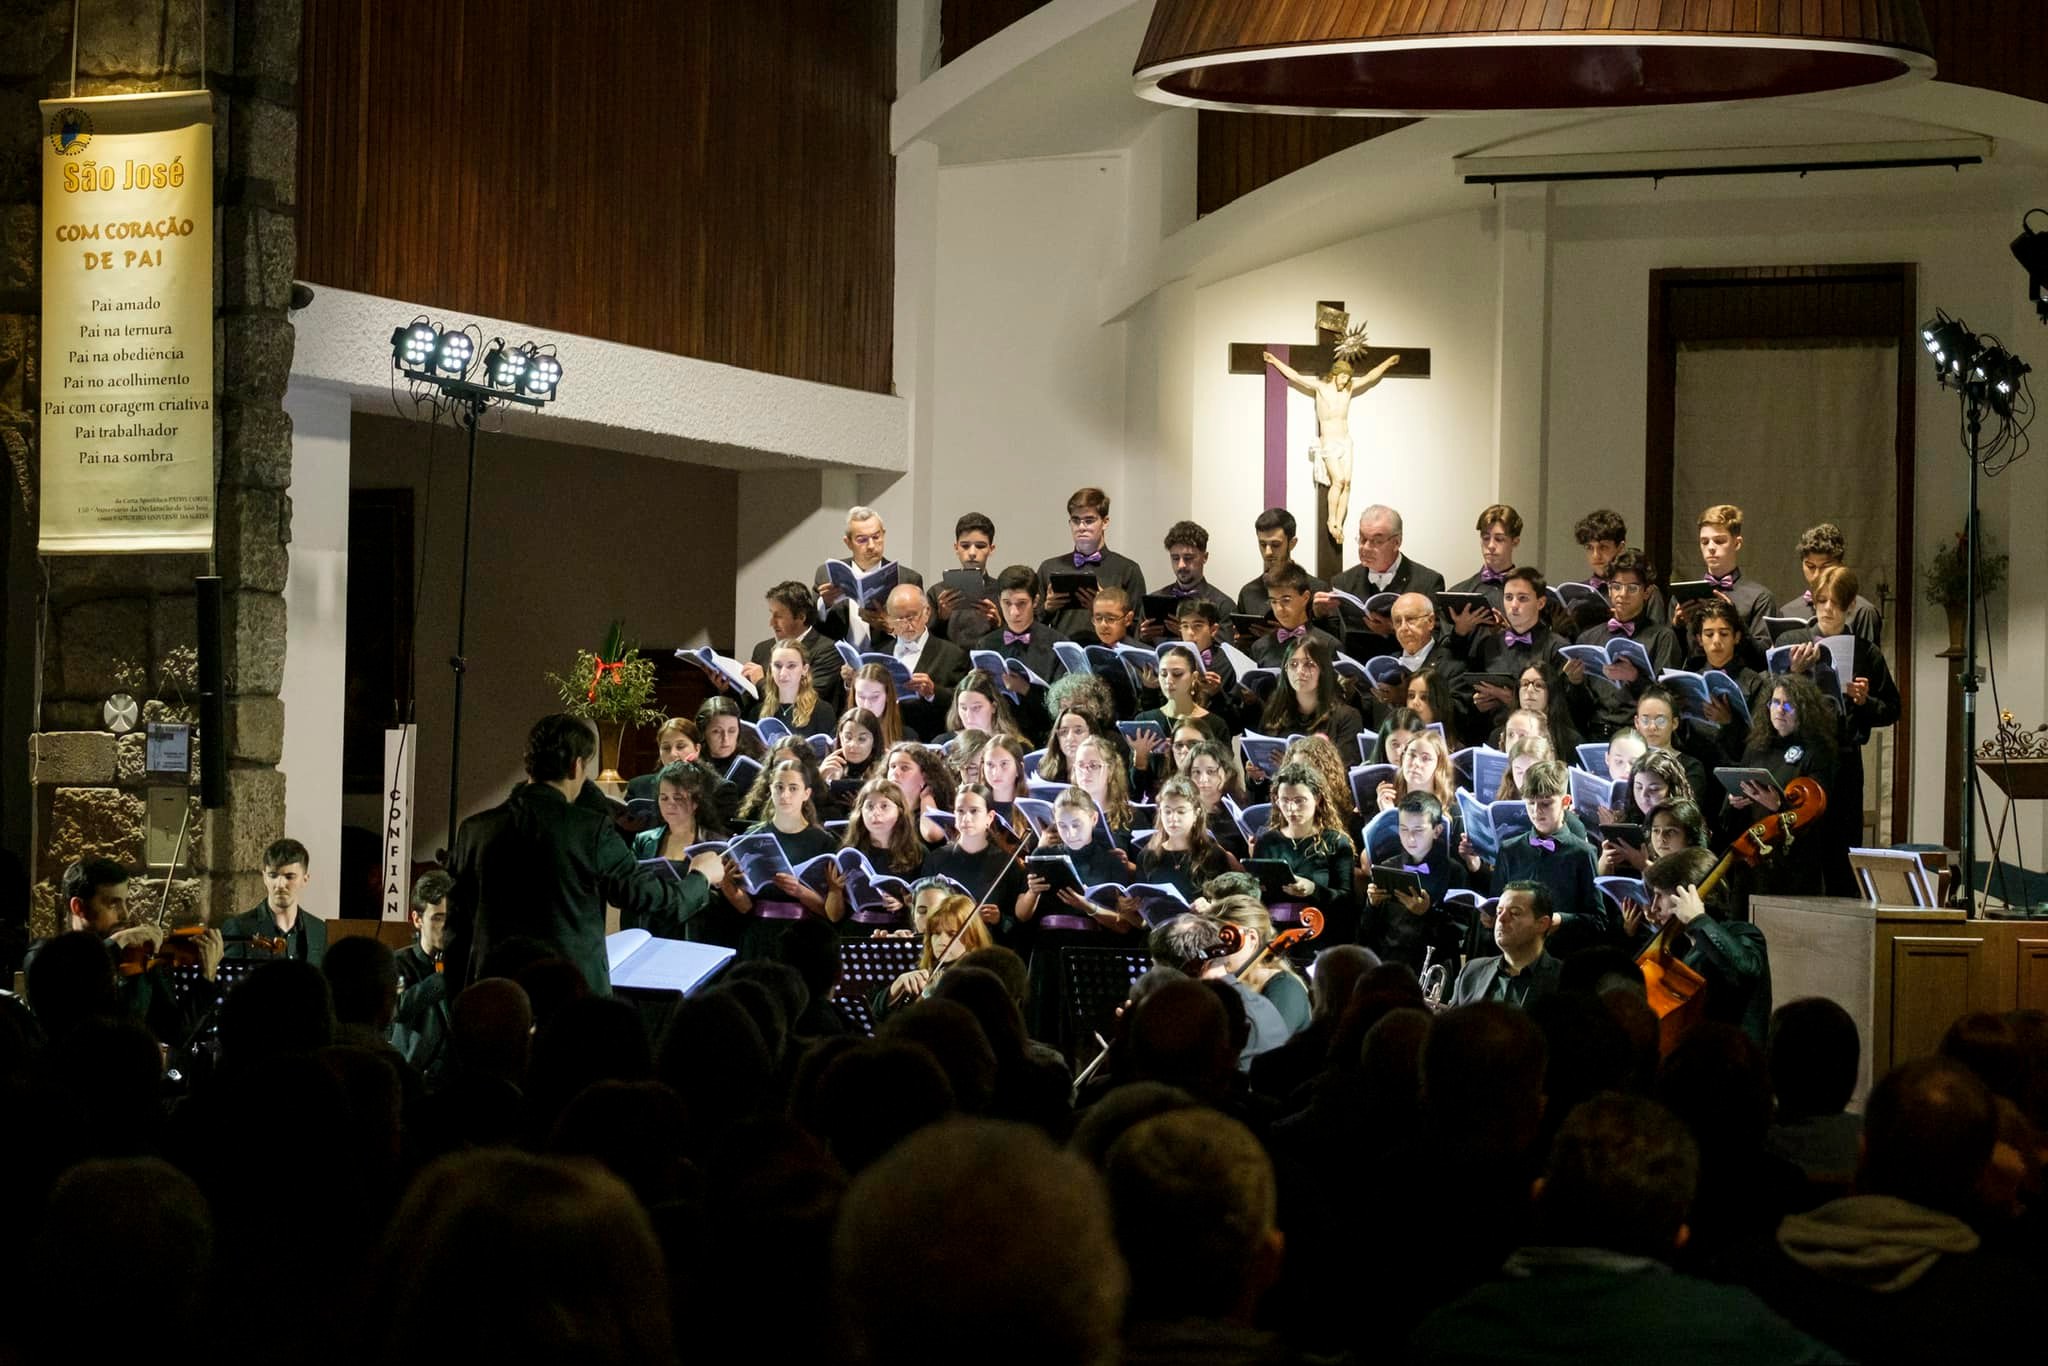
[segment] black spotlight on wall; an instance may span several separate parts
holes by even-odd
[[[2048,210],[2036,209],[2029,211],[2023,218],[2021,234],[2011,244],[2012,254],[2029,275],[2029,297],[2043,323],[2048,325],[2048,231],[2037,232],[2029,227],[2030,220],[2037,214],[2048,214]]]
[[[491,408],[515,404],[538,408],[555,399],[563,368],[551,350],[530,341],[513,347],[501,337],[485,342],[479,327],[443,327],[421,316],[395,329],[391,339],[393,368],[405,380],[417,405],[428,405],[436,422],[445,414],[454,414],[468,430],[468,457],[455,649],[449,660],[454,679],[447,839],[451,848],[459,816],[460,738],[465,673],[466,618],[477,433],[481,416]]]

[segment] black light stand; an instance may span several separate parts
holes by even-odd
[[[1969,480],[1965,532],[1965,639],[1961,665],[1962,804],[1959,816],[1959,874],[1952,885],[1959,890],[1961,908],[1974,915],[1974,857],[1976,809],[1980,780],[1976,763],[1976,713],[1979,688],[1977,627],[1978,619],[1977,582],[1980,540],[1979,519],[1980,446],[1983,404],[1981,391],[1970,385],[1960,386],[1968,436]]]
[[[515,403],[537,408],[554,399],[562,371],[557,357],[531,343],[512,349],[500,337],[482,358],[481,371],[487,383],[467,378],[477,364],[477,346],[467,328],[444,330],[421,318],[393,331],[393,364],[413,387],[415,399],[428,398],[435,390],[457,409],[468,436],[455,646],[448,662],[453,676],[453,709],[451,717],[447,841],[443,862],[452,850],[460,814],[460,749],[466,662],[466,622],[473,521],[477,436],[482,415],[495,403]]]

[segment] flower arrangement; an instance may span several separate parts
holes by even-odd
[[[1966,534],[1958,532],[1952,544],[1943,546],[1934,553],[1924,573],[1923,582],[1927,601],[1934,606],[1960,607],[1965,603],[1968,562]],[[1980,534],[1976,589],[1980,600],[1999,590],[2006,581],[2010,558],[2009,554],[1994,552],[1990,538]]]
[[[596,652],[578,651],[572,672],[566,677],[550,672],[547,678],[556,685],[565,713],[602,725],[645,726],[663,721],[662,713],[648,707],[655,690],[655,670],[653,662],[639,654],[636,644],[626,637],[623,621],[613,620],[601,648]]]

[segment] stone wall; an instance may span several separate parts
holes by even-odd
[[[225,579],[224,660],[229,707],[226,736],[198,736],[193,747],[222,742],[229,758],[228,803],[219,811],[198,811],[194,757],[191,847],[172,892],[173,910],[218,920],[259,900],[261,851],[283,833],[282,707],[287,549],[290,538],[291,428],[281,405],[291,365],[300,8],[298,0],[207,0],[205,67],[215,109],[216,245],[216,441],[219,481],[214,571]],[[144,867],[142,737],[105,732],[100,707],[110,693],[124,690],[144,702],[143,718],[197,722],[195,576],[209,572],[200,555],[90,555],[50,557],[39,691],[10,682],[5,706],[32,714],[29,763],[37,824],[30,859],[36,933],[57,929],[55,882],[67,862],[93,854]],[[0,10],[0,205],[0,441],[10,462],[9,497],[25,503],[29,528],[36,524],[39,187],[36,100],[70,92],[71,0],[4,0]],[[191,0],[83,0],[78,14],[77,95],[194,88],[200,69],[200,15]],[[153,907],[164,886],[160,878],[138,880],[133,891]]]

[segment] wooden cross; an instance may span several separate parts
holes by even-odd
[[[1234,375],[1265,375],[1264,472],[1262,508],[1285,505],[1289,454],[1287,443],[1287,404],[1290,388],[1284,376],[1264,363],[1262,353],[1269,351],[1304,374],[1325,374],[1335,359],[1335,348],[1349,322],[1343,301],[1318,301],[1317,340],[1314,344],[1260,343],[1230,343],[1228,372]],[[1350,362],[1361,375],[1397,352],[1402,359],[1385,377],[1429,379],[1431,360],[1429,348],[1398,346],[1370,346],[1364,357]],[[1314,540],[1317,550],[1313,572],[1326,581],[1342,569],[1345,548],[1326,533],[1328,488],[1318,485]],[[1359,500],[1354,482],[1354,504]]]

